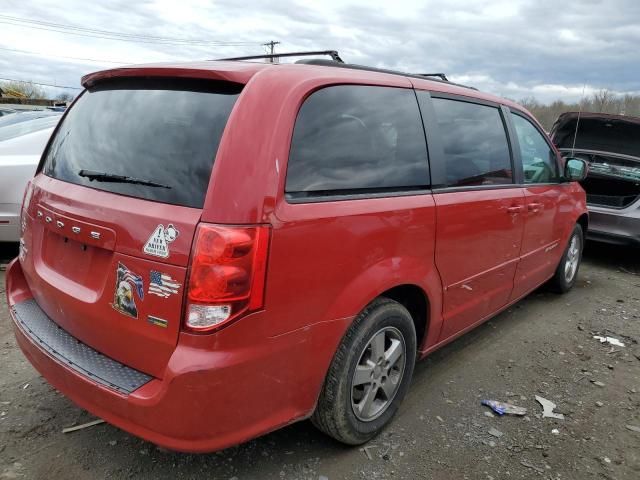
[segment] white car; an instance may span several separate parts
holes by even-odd
[[[18,242],[20,237],[19,219],[21,206],[24,192],[27,182],[33,177],[43,151],[55,127],[62,115],[50,115],[40,118],[27,120],[0,127],[0,242]],[[13,114],[19,116],[24,114]]]

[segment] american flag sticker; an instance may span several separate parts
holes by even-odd
[[[150,282],[149,284],[148,293],[159,296],[167,299],[170,295],[178,293],[179,289],[181,285],[169,275],[158,271],[151,270],[150,275]]]

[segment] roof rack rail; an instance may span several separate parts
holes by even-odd
[[[293,52],[248,56],[225,58],[219,59],[217,60],[230,61],[250,60],[259,59],[272,59],[284,57],[311,56],[325,55],[331,57],[333,61],[344,64],[345,63],[341,58],[336,50],[325,50],[321,51],[315,51]]]
[[[419,73],[415,75],[426,77],[434,77],[439,78],[444,81],[449,82],[449,81],[445,74],[443,73]]]
[[[445,83],[456,86],[476,90],[477,88],[470,86],[452,82],[448,79],[444,73],[424,74],[417,74],[387,69],[365,66],[356,64],[336,62],[331,60],[321,59],[301,59],[295,63],[320,66],[329,66],[357,70],[376,72],[415,78],[423,79],[441,83]]]
[[[474,87],[451,82],[444,73],[410,73],[399,71],[347,63],[344,62],[336,50],[323,50],[321,51],[291,52],[286,53],[272,54],[226,58],[218,59],[224,61],[233,61],[263,59],[271,59],[283,57],[310,56],[326,55],[331,57],[331,60],[327,59],[299,59],[295,63],[322,66],[329,66],[391,74],[424,79],[428,78],[436,82],[442,82],[461,87],[478,90]]]

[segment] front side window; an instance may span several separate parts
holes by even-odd
[[[498,108],[455,100],[434,97],[433,104],[440,135],[443,145],[447,186],[454,187],[508,184],[513,183],[513,176],[510,153],[503,121]]]
[[[406,89],[370,86],[341,85],[322,89],[312,94],[301,107],[295,125],[287,172],[286,193],[296,196],[308,196],[322,194],[356,193],[379,190],[419,189],[429,186],[429,176],[426,143],[419,110],[414,92]]]
[[[520,149],[523,166],[524,178],[524,183],[528,184],[537,183],[551,183],[559,181],[559,175],[558,166],[555,153],[550,147],[542,135],[533,125],[530,121],[518,115],[512,113],[512,117]]]

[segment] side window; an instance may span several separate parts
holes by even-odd
[[[520,149],[523,166],[524,178],[524,183],[528,184],[535,183],[550,183],[559,181],[559,171],[555,152],[549,146],[542,135],[533,125],[530,121],[518,115],[512,113],[512,118]]]
[[[356,192],[360,190],[383,189],[397,190],[422,188],[430,186],[426,142],[414,90],[369,86],[349,86],[343,85],[325,88],[312,94],[301,107],[296,122],[293,135],[287,172],[286,192],[292,194]]]
[[[447,186],[467,186],[513,184],[513,176],[510,152],[505,129],[499,109],[494,107],[454,100],[438,98],[432,98],[440,135],[443,145]]]

